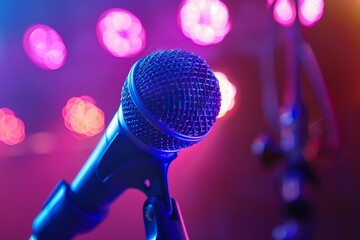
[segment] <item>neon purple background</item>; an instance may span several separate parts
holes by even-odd
[[[257,134],[264,132],[276,132],[272,125],[267,124],[262,109],[260,93],[261,61],[274,40],[275,32],[280,34],[282,30],[271,20],[271,13],[266,11],[266,1],[243,0],[227,2],[232,20],[232,30],[221,44],[205,47],[197,46],[183,35],[177,25],[177,14],[179,1],[51,1],[37,0],[31,1],[0,1],[0,107],[8,107],[24,121],[28,138],[18,146],[0,145],[0,239],[26,239],[30,236],[32,220],[39,212],[42,203],[58,181],[63,178],[70,183],[91,152],[100,136],[80,142],[65,128],[60,111],[70,97],[85,95],[93,97],[104,112],[107,125],[118,107],[122,85],[130,68],[137,59],[159,49],[179,48],[197,53],[205,59],[214,70],[224,72],[237,88],[236,104],[233,110],[217,122],[208,138],[195,146],[181,152],[169,171],[170,191],[180,205],[190,239],[270,239],[272,228],[284,220],[275,186],[275,181],[279,169],[266,170],[261,167],[250,151],[250,145]],[[342,143],[339,153],[313,162],[321,181],[321,189],[314,191],[317,205],[317,222],[314,239],[360,239],[360,163],[359,159],[360,125],[360,70],[359,66],[360,48],[360,20],[358,16],[360,6],[353,1],[328,0],[326,4],[323,18],[312,28],[303,29],[304,38],[311,44],[323,70],[339,121]],[[143,52],[135,57],[126,59],[116,58],[104,51],[98,43],[95,29],[98,18],[106,9],[118,7],[130,10],[141,20],[147,32],[147,44]],[[128,191],[118,199],[112,207],[109,218],[97,230],[76,239],[145,239],[141,210],[145,197],[137,191]],[[67,48],[67,61],[59,71],[45,71],[35,66],[27,57],[22,47],[22,37],[28,27],[37,23],[49,25],[60,34]],[[34,154],[28,139],[35,133],[44,131],[53,133],[55,138],[55,148],[52,153],[44,155]],[[304,78],[304,95],[313,121],[321,117],[307,79]],[[280,90],[283,66],[276,57],[277,81]],[[269,106],[264,109],[273,114],[269,118],[273,120],[277,111]]]

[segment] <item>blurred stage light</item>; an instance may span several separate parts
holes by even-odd
[[[104,114],[99,108],[95,106],[95,101],[91,97],[85,96],[77,97],[70,98],[67,102],[66,106],[62,109],[62,115],[64,119],[65,126],[70,130],[84,137],[91,137],[96,135],[100,133],[104,128]]]
[[[25,136],[25,130],[24,123],[18,118],[17,118],[11,110],[6,108],[1,108],[0,111],[0,141],[1,141],[8,145],[14,145],[20,143],[24,140]]]
[[[221,100],[221,105],[219,114],[216,118],[221,118],[222,117],[235,106],[235,99],[236,89],[234,85],[229,81],[226,75],[220,72],[214,72],[215,75],[219,82],[220,90],[222,99]]]
[[[305,26],[309,27],[313,25],[318,21],[319,21],[323,14],[324,0],[298,0],[298,13],[300,23]],[[275,2],[273,11],[273,15],[275,20],[282,25],[289,26],[293,24],[296,18],[296,8],[294,0],[276,0],[278,1],[272,0],[268,0],[267,3],[269,7]]]
[[[313,25],[321,18],[323,14],[324,2],[323,0],[300,0],[299,3],[299,19],[301,23],[305,26],[309,26],[309,27]]]
[[[218,0],[187,0],[182,3],[179,12],[178,19],[180,27],[184,35],[189,38],[194,42],[199,45],[206,45],[215,44],[221,42],[231,29],[231,24],[229,20],[229,12],[225,4]]]
[[[49,70],[54,70],[58,69],[63,66],[66,58],[66,48],[61,38],[57,32],[53,29],[48,26],[44,25],[35,25],[29,28],[28,28],[24,35],[23,40],[23,46],[27,55],[34,64],[44,69]]]
[[[293,24],[295,20],[296,16],[296,10],[294,2],[291,0],[277,0],[274,6],[274,10],[273,15],[275,20],[279,23],[285,26],[289,26]]]
[[[118,8],[114,8],[106,11],[100,17],[98,21],[96,30],[98,39],[102,47],[113,55],[117,57],[130,57],[142,51],[145,46],[145,31],[139,19],[135,15],[128,11],[123,9]]]

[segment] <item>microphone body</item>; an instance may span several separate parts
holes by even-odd
[[[162,203],[154,202],[154,206],[164,206],[168,215],[163,217],[162,210],[155,209],[160,220],[169,217],[172,226],[182,226],[182,224],[172,224],[171,221],[182,221],[176,203],[170,196],[168,188],[167,174],[169,165],[177,156],[177,152],[183,148],[188,147],[202,140],[208,133],[215,121],[220,109],[220,92],[218,82],[214,75],[204,60],[193,54],[179,50],[168,50],[154,53],[136,62],[131,69],[123,87],[120,107],[116,113],[98,144],[78,174],[70,185],[63,181],[58,184],[45,202],[42,210],[33,223],[33,234],[31,239],[38,240],[49,239],[53,240],[69,239],[80,233],[88,231],[95,227],[106,217],[111,203],[124,191],[129,188],[134,188],[140,190],[149,198],[155,199]],[[172,231],[158,234],[165,236],[173,232],[185,232],[183,231]],[[164,229],[149,222],[153,229]]]
[[[140,151],[137,146],[128,140],[119,124],[118,113],[116,113],[105,133],[83,167],[73,181],[70,186],[63,181],[60,181],[45,203],[41,213],[35,218],[33,225],[33,239],[41,240],[42,239],[69,239],[80,233],[89,231],[98,225],[107,215],[111,203],[125,190],[129,188],[141,189],[147,196],[158,196],[165,197],[164,201],[169,210],[171,207],[167,183],[167,172],[170,162],[176,157],[177,153],[165,153],[162,155],[155,155]]]

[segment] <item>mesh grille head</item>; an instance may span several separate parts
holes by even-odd
[[[205,61],[195,54],[180,50],[167,50],[154,53],[138,61],[133,70],[126,80],[123,87],[121,100],[122,116],[129,131],[139,140],[150,148],[166,152],[178,151],[182,148],[190,146],[199,141],[207,134],[214,123],[219,112],[221,98],[218,81]],[[134,100],[134,93],[138,97]],[[131,90],[131,86],[134,86],[134,91]],[[142,109],[138,107],[141,105]]]

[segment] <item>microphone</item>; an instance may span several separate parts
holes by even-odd
[[[60,181],[46,201],[40,213],[33,222],[33,234],[30,239],[69,239],[77,234],[91,230],[96,226],[106,217],[111,203],[128,188],[135,188],[145,193],[148,198],[158,198],[163,202],[169,216],[178,212],[169,194],[167,179],[167,172],[169,165],[177,156],[177,152],[202,140],[207,136],[216,119],[220,109],[221,98],[218,81],[205,61],[195,54],[180,50],[166,50],[153,53],[135,63],[131,69],[123,85],[120,106],[101,139],[78,174],[69,186],[65,181]]]

